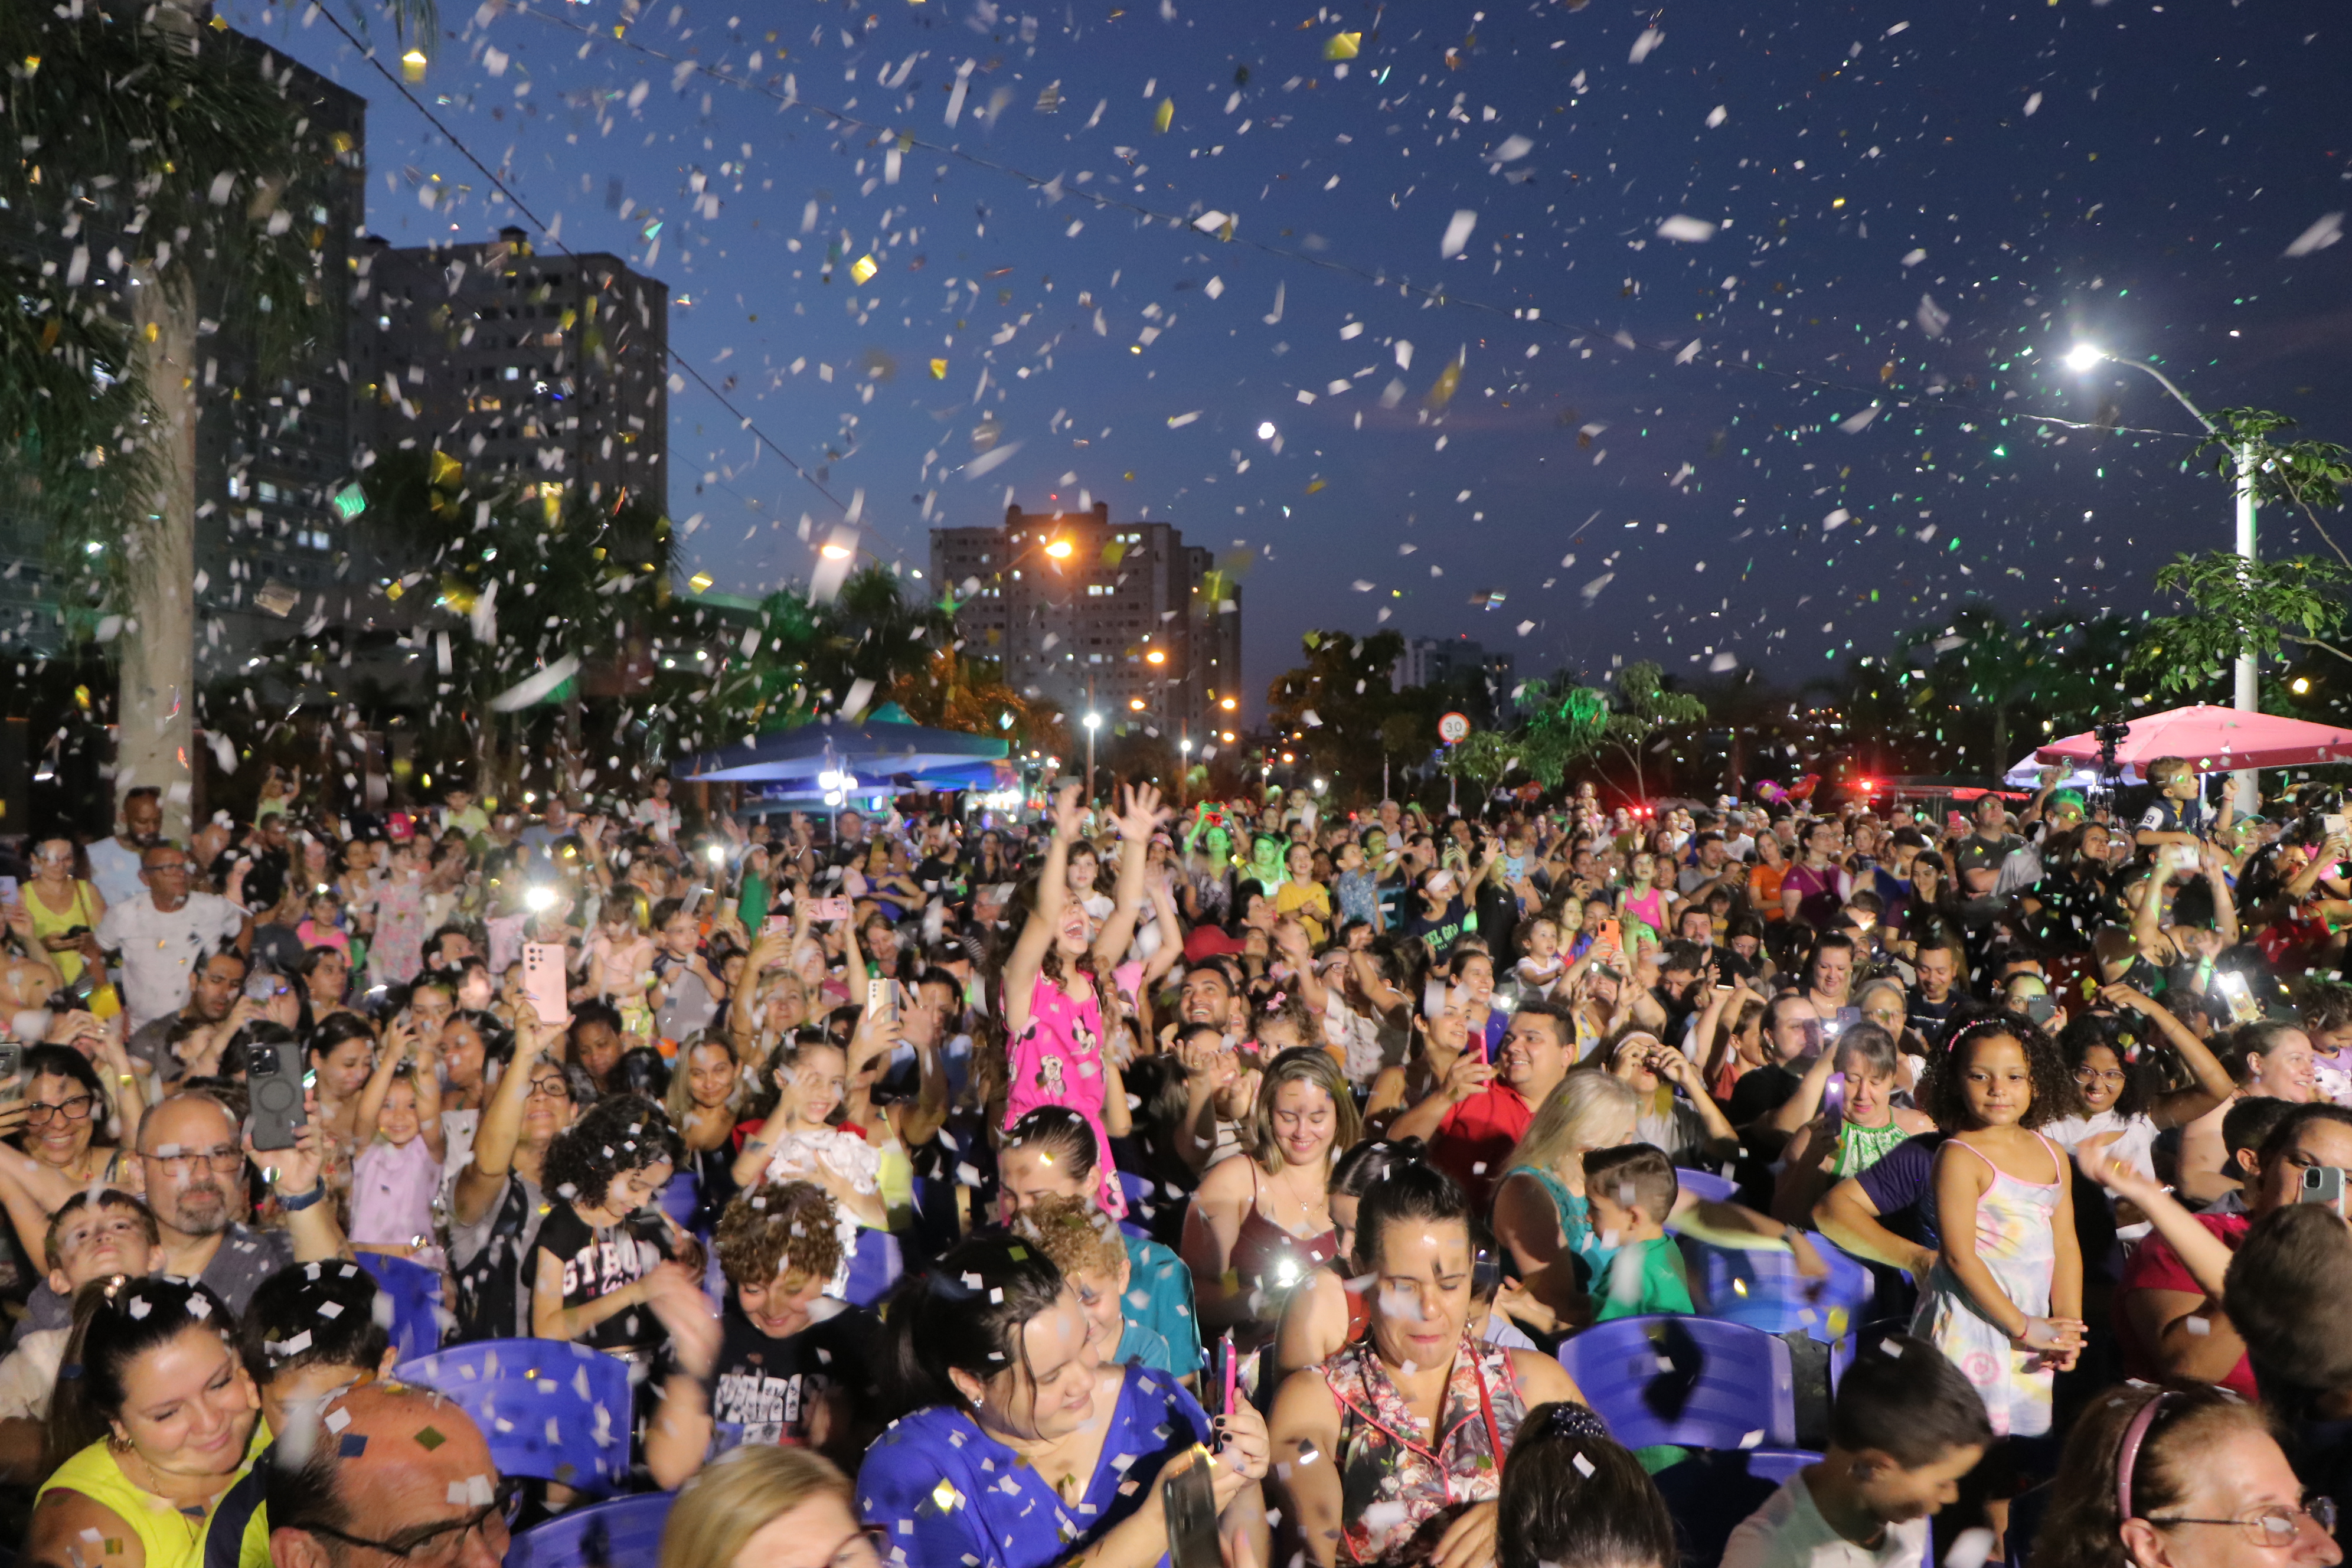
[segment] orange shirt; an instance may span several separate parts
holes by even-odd
[[[1785,918],[1782,898],[1782,883],[1787,868],[1786,865],[1772,867],[1760,864],[1750,868],[1748,876],[1750,901],[1768,922]]]

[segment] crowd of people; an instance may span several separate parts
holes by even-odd
[[[1561,1347],[1619,1320],[1708,1316],[1707,1247],[1751,1259],[1738,1284],[1822,1305],[1840,1265],[1861,1294],[1821,1313],[1816,1449],[1718,1549],[1734,1568],[1906,1567],[1936,1555],[2079,1568],[2335,1564],[2335,1489],[2352,1480],[2352,1339],[2333,1331],[2352,1286],[2352,991],[2337,982],[2352,908],[2341,800],[2310,785],[2241,816],[2177,760],[2128,807],[2056,788],[1970,795],[1939,820],[1900,802],[1602,805],[1591,786],[1463,816],[1391,801],[1342,812],[1312,795],[1174,805],[1143,784],[1091,803],[1066,783],[1009,816],[930,797],[876,817],[683,805],[661,778],[635,801],[489,803],[459,789],[418,812],[340,813],[274,777],[256,812],[169,838],[156,792],[131,790],[114,834],[0,842],[0,1198],[10,1220],[0,1250],[0,1479],[30,1562],[75,1568],[497,1563],[515,1531],[580,1503],[566,1486],[499,1474],[491,1440],[446,1398],[396,1375],[383,1259],[437,1279],[439,1342],[569,1341],[626,1363],[631,1485],[673,1492],[664,1568],[1316,1563],[1713,1568],[1673,1499],[1705,1453],[1616,1438]],[[257,1088],[291,1055],[307,1067],[299,1127],[261,1148]]]

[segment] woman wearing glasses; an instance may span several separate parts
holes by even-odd
[[[23,889],[24,905],[31,919],[34,936],[57,966],[62,982],[69,986],[80,977],[88,962],[100,952],[93,934],[106,910],[106,900],[92,883],[74,877],[75,847],[70,839],[59,837],[40,842],[32,852],[33,877]]]
[[[658,1568],[881,1568],[888,1547],[883,1530],[858,1522],[849,1479],[824,1458],[806,1449],[752,1444],[732,1449],[687,1481],[667,1520]]]
[[[2032,1568],[2333,1568],[2344,1556],[2332,1536],[2336,1509],[2329,1499],[2306,1498],[2262,1409],[2208,1384],[2182,1384],[2166,1387],[2134,1384],[2092,1403],[2070,1435],[2043,1524],[2032,1547]]]
[[[121,1097],[110,1095],[98,1071],[77,1048],[42,1044],[25,1052],[23,1099],[0,1104],[0,1137],[11,1138],[32,1160],[0,1162],[0,1196],[29,1258],[44,1258],[49,1217],[68,1197],[94,1184],[120,1184],[126,1148],[134,1146],[143,1107],[128,1059],[120,1060],[115,1076]],[[110,1056],[121,1058],[120,1043],[109,1043]]]
[[[528,1005],[518,1010],[513,1057],[480,1119],[470,1162],[456,1176],[449,1198],[450,1262],[458,1284],[459,1339],[530,1337],[532,1289],[521,1271],[551,1205],[541,1189],[541,1173],[549,1145],[597,1095],[583,1068],[545,1058],[544,1052],[560,1032],[541,1026]]]
[[[86,1285],[79,1295],[64,1362],[79,1374],[61,1378],[51,1402],[47,1432],[47,1452],[65,1457],[39,1490],[26,1544],[28,1560],[40,1563],[104,1562],[126,1568],[188,1568],[201,1560],[200,1544],[212,1508],[248,1468],[268,1440],[257,1388],[241,1363],[235,1342],[236,1318],[202,1283],[177,1278],[116,1279]]]

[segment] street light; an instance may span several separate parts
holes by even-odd
[[[1101,723],[1099,713],[1089,710],[1084,717],[1084,725],[1087,731],[1087,761],[1085,779],[1085,798],[1090,804],[1092,800],[1092,785],[1096,754],[1096,736]]]
[[[2234,450],[2235,523],[2236,552],[2244,563],[2243,574],[2250,579],[2257,558],[2253,452],[2250,442],[2238,444]],[[2119,358],[2094,342],[2078,342],[2064,354],[2064,364],[2078,374],[2087,374],[2104,361],[2129,366],[2149,374],[2214,437],[2225,439],[2224,433],[2161,371],[2145,362]],[[2234,662],[2234,708],[2249,715],[2259,711],[2257,661],[2252,653],[2242,651]],[[2256,810],[2255,771],[2240,769],[2232,775],[2239,813],[2251,815]]]
[[[1067,538],[1056,538],[1044,547],[1044,553],[1057,560],[1066,559],[1073,553],[1074,546]]]

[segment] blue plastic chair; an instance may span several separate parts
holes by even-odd
[[[1738,1184],[1728,1178],[1714,1173],[1689,1168],[1676,1167],[1675,1173],[1681,1190],[1704,1202],[1728,1202],[1736,1200]]]
[[[383,1296],[391,1303],[391,1318],[386,1326],[400,1362],[406,1363],[437,1351],[442,1340],[443,1278],[439,1271],[402,1258],[360,1250],[355,1258],[375,1280]]]
[[[506,1568],[640,1568],[656,1561],[675,1493],[662,1492],[614,1499],[568,1510],[513,1538],[504,1560]]]
[[[1745,1451],[1700,1451],[1656,1474],[1654,1479],[1675,1520],[1685,1568],[1717,1568],[1732,1531],[1765,1504],[1791,1475],[1822,1457],[1807,1450],[1760,1447]]]
[[[1696,1448],[1736,1449],[1795,1446],[1794,1378],[1789,1347],[1771,1334],[1744,1325],[1675,1314],[1619,1319],[1582,1331],[1561,1345],[1558,1358],[1619,1442],[1628,1447],[1670,1445]]]
[[[660,1193],[657,1202],[661,1211],[683,1230],[694,1233],[700,1202],[699,1178],[695,1171],[677,1168]]]
[[[1833,1343],[1848,1340],[1855,1324],[1866,1315],[1874,1283],[1867,1268],[1814,1232],[1805,1237],[1828,1269],[1827,1279],[1809,1279],[1798,1273],[1790,1252],[1715,1247],[1689,1237],[1679,1237],[1696,1303],[1710,1317],[1740,1323],[1777,1334],[1801,1330],[1819,1341]]]
[[[902,1246],[897,1237],[888,1232],[860,1227],[849,1258],[847,1280],[842,1294],[852,1305],[869,1307],[882,1299],[904,1271]]]
[[[507,1339],[468,1342],[396,1366],[395,1377],[441,1393],[465,1410],[479,1427],[502,1474],[551,1479],[593,1494],[618,1490],[628,1481],[634,1407],[627,1365],[614,1357],[574,1343],[537,1339]]]

